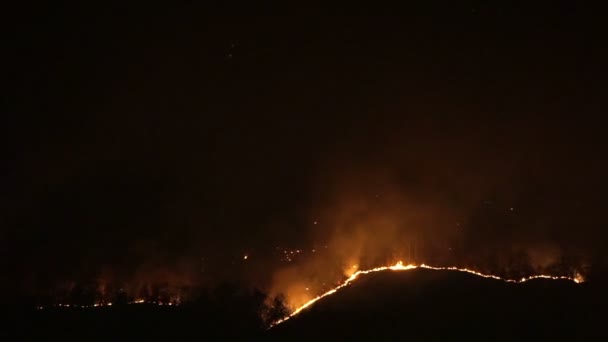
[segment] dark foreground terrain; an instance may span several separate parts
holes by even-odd
[[[511,284],[457,272],[421,270],[402,272],[383,272],[364,276],[350,286],[320,301],[297,316],[269,330],[265,329],[257,313],[259,300],[229,298],[225,303],[193,303],[176,307],[162,307],[147,305],[127,305],[96,309],[64,309],[13,311],[3,321],[8,324],[1,332],[15,341],[36,338],[67,340],[175,340],[312,340],[423,340],[546,340],[554,338],[573,341],[606,340],[606,297],[598,283],[576,284],[568,281],[536,280],[521,284]]]
[[[415,340],[532,340],[556,338],[577,341],[590,340],[606,336],[606,302],[601,289],[589,284],[576,284],[570,281],[552,280],[534,280],[519,285],[479,277],[465,273],[427,270],[417,270],[412,272],[385,272],[366,276],[334,295],[328,297],[296,317],[285,322],[270,331],[270,335],[278,339],[325,339],[329,337],[341,339],[372,340],[380,339]]]

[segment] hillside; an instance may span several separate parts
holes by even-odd
[[[521,284],[513,284],[459,272],[417,269],[407,272],[383,272],[365,275],[350,285],[316,303],[296,316],[268,331],[272,337],[283,339],[377,339],[381,338],[414,339],[462,338],[480,340],[527,339],[557,337],[578,340],[600,335],[600,307],[602,302],[587,284],[576,284],[570,281],[537,279]]]
[[[66,309],[30,310],[24,305],[4,306],[4,328],[0,330],[0,336],[15,340],[58,338],[64,340],[132,340],[155,341],[178,340],[335,340],[454,340],[458,339],[491,341],[496,340],[545,340],[553,338],[573,340],[605,340],[606,334],[603,328],[606,304],[603,283],[591,283],[576,284],[572,281],[538,279],[519,284],[508,283],[461,272],[416,269],[405,272],[383,271],[362,275],[357,280],[333,294],[318,301],[292,318],[268,330],[261,325],[260,312],[264,297],[261,293],[245,295],[235,291],[175,307],[148,305],[123,305],[94,309]]]

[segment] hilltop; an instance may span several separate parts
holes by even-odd
[[[269,335],[279,339],[309,339],[334,340],[357,339],[374,340],[387,338],[425,340],[443,338],[462,338],[477,340],[530,339],[556,337],[578,340],[597,336],[599,332],[601,301],[587,284],[576,284],[567,280],[536,279],[522,284],[514,284],[460,272],[419,269],[406,272],[394,272],[388,271],[365,275],[340,291],[319,301],[299,314],[270,330]]]

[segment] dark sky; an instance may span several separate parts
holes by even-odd
[[[148,8],[48,6],[16,10],[10,24],[7,105],[2,125],[7,143],[1,178],[1,256],[11,279],[27,288],[54,286],[57,282],[98,278],[120,279],[165,277],[205,282],[228,276],[263,279],[282,266],[273,261],[275,248],[305,248],[359,236],[363,255],[377,230],[387,239],[373,240],[372,246],[391,249],[415,235],[427,255],[453,248],[455,264],[521,249],[530,255],[569,254],[592,263],[605,258],[606,156],[604,77],[606,54],[601,12],[573,2],[519,5],[502,2],[467,1],[455,3],[345,15],[300,8],[279,14],[267,8],[222,9],[193,5]],[[246,270],[240,261],[246,252],[261,260]],[[390,232],[371,224],[379,221],[392,223]]]

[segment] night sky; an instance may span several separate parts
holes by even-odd
[[[16,10],[10,23],[5,80],[8,85],[2,121],[5,149],[0,180],[0,255],[8,284],[28,293],[56,288],[64,283],[102,279],[108,282],[173,282],[177,284],[204,284],[233,279],[270,289],[288,274],[324,278],[317,273],[353,262],[376,264],[396,255],[440,263],[497,268],[521,254],[534,270],[561,263],[586,272],[605,268],[607,180],[604,65],[608,58],[601,26],[603,13],[574,2],[516,5],[509,2],[464,1],[373,12],[352,10],[348,15],[306,8],[293,8],[280,13],[268,8],[221,9],[197,5],[139,8],[113,7],[61,7],[56,4]],[[300,250],[294,260],[285,260],[285,250]]]

